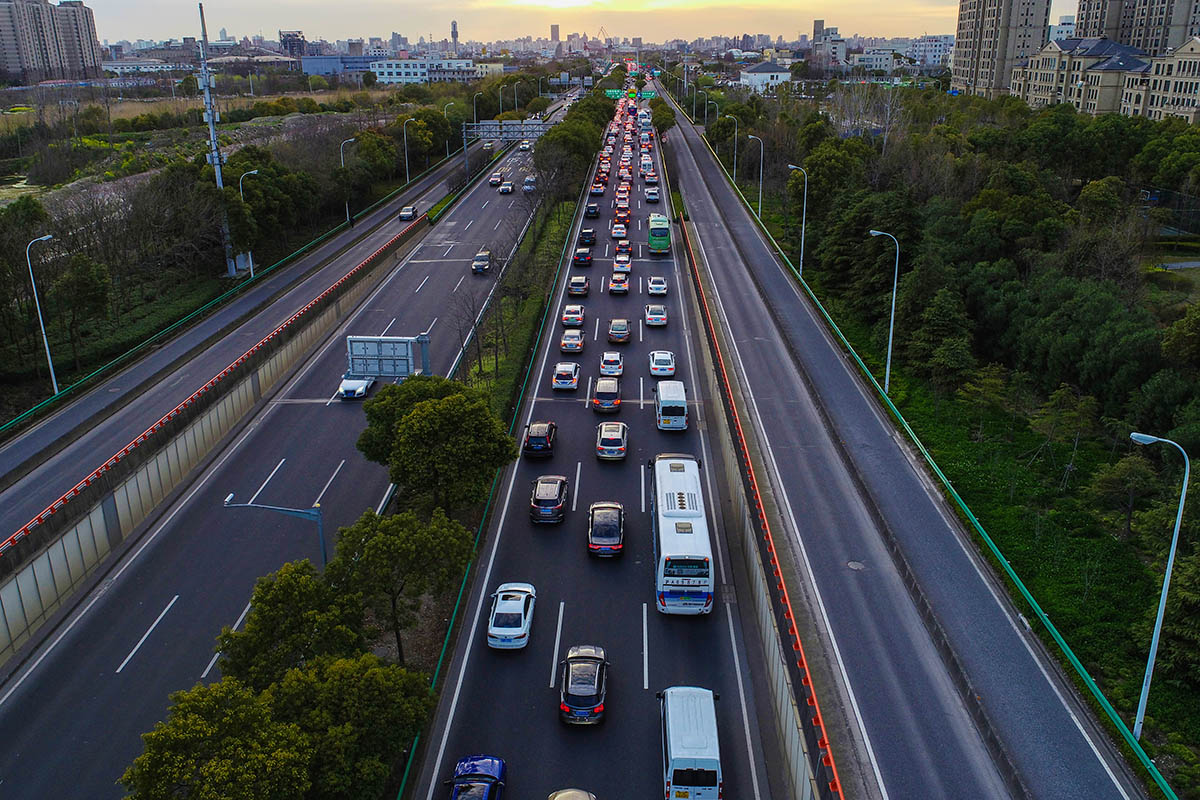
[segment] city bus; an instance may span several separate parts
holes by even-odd
[[[665,254],[670,252],[670,226],[668,218],[664,214],[650,213],[648,221],[648,249],[651,254]]]
[[[649,464],[652,482],[651,493],[651,510],[656,606],[659,612],[669,614],[706,614],[712,611],[715,584],[714,565],[697,459],[689,454],[668,453],[655,456]]]

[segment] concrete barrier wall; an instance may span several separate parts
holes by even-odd
[[[110,553],[129,537],[211,452],[295,366],[375,285],[375,279],[391,267],[384,257],[429,227],[423,216],[350,271],[96,470],[5,542],[0,550],[0,665],[9,659],[73,594]]]

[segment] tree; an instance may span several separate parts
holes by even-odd
[[[804,60],[800,60],[792,63],[790,70],[791,76],[793,80],[800,80],[810,77],[810,67],[808,62]]]
[[[53,289],[59,303],[67,309],[69,336],[76,370],[81,369],[78,350],[81,323],[90,319],[100,319],[108,317],[109,303],[112,281],[107,267],[81,252],[71,258],[67,270],[55,281]]]
[[[460,577],[473,550],[473,536],[461,524],[449,519],[441,509],[436,509],[428,523],[423,523],[413,510],[394,516],[379,516],[369,508],[353,526],[340,529],[336,555],[329,567],[331,578],[337,585],[361,591],[378,618],[387,620],[395,637],[400,662],[404,661],[401,633],[415,622],[422,596],[431,592],[443,592]]]
[[[465,385],[437,375],[414,375],[397,384],[387,384],[380,389],[375,396],[364,403],[364,409],[367,419],[367,426],[358,439],[357,446],[367,459],[383,465],[390,463],[399,423],[416,405],[426,400],[443,398],[456,394],[469,394],[470,390]]]
[[[376,74],[372,71],[368,70],[362,74],[362,85],[366,88],[370,88],[375,86],[378,79]]]
[[[420,403],[401,420],[390,462],[390,474],[393,482],[445,509],[456,509],[485,499],[495,471],[516,457],[516,448],[501,422],[482,399],[472,399],[460,394]]]
[[[1163,355],[1172,364],[1196,368],[1200,368],[1200,303],[1192,303],[1187,309],[1183,317],[1172,324],[1163,335],[1162,344]]]
[[[179,83],[180,93],[187,97],[195,97],[199,92],[198,80],[195,75],[187,75]]]
[[[312,745],[297,725],[276,720],[268,701],[229,676],[218,683],[172,693],[168,718],[143,735],[144,749],[119,780],[129,790],[131,800],[294,800],[309,791],[308,763],[313,756]]]
[[[1124,181],[1116,175],[1111,175],[1100,180],[1091,181],[1082,188],[1078,200],[1079,208],[1085,220],[1091,224],[1112,224],[1122,209],[1122,195],[1125,189]]]
[[[312,743],[308,772],[312,785],[308,796],[325,800],[356,800],[381,796],[392,770],[408,743],[420,732],[435,704],[426,676],[386,663],[373,654],[364,653],[355,657],[338,659],[323,657],[301,669],[291,670],[265,694],[276,719],[295,724]]]
[[[340,656],[358,655],[363,645],[361,598],[344,588],[336,593],[309,562],[305,560],[287,563],[276,572],[259,579],[252,594],[251,608],[241,632],[224,627],[218,637],[219,667],[223,675],[234,677],[254,690],[261,691],[282,678],[287,671],[324,655]]]
[[[1175,677],[1194,688],[1200,688],[1200,550],[1178,559],[1173,571],[1164,618],[1159,658]]]
[[[1005,410],[1007,389],[1006,385],[1007,369],[1001,365],[992,363],[978,369],[961,387],[957,393],[958,397],[976,408],[979,415],[979,427],[974,439],[981,441],[984,437],[984,423],[987,413],[999,413]]]
[[[1123,512],[1124,519],[1123,537],[1128,538],[1131,533],[1133,515],[1141,498],[1152,495],[1160,486],[1159,479],[1148,461],[1140,453],[1134,452],[1114,463],[1100,466],[1096,471],[1089,486],[1089,493],[1094,499],[1108,507]]]
[[[669,107],[664,104],[652,111],[651,118],[651,122],[656,131],[661,135],[671,128],[676,124],[676,116],[674,111]]]
[[[551,103],[550,99],[546,97],[534,97],[527,102],[524,109],[527,113],[532,114],[542,113],[548,109]]]

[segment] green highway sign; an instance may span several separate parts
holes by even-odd
[[[639,95],[644,99],[653,99],[657,97],[657,93],[656,90],[642,90]]]
[[[606,97],[610,99],[620,99],[624,94],[623,90],[615,89],[606,89],[605,92]]]

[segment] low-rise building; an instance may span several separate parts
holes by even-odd
[[[889,74],[897,71],[916,72],[917,66],[911,59],[891,49],[872,49],[862,53],[851,54],[850,63],[852,67],[861,67],[869,71],[879,71]]]
[[[123,59],[119,60],[102,62],[103,73],[112,73],[119,76],[134,74],[183,71],[192,71],[194,66],[187,63],[172,63],[154,59]]]
[[[1164,55],[1146,59],[1140,68],[1129,70],[1124,76],[1124,84],[1119,111],[1126,116],[1142,116],[1156,120],[1179,116],[1193,125],[1200,121],[1200,108],[1197,103],[1200,96],[1200,38],[1193,37],[1178,48]]]
[[[1126,74],[1145,65],[1146,53],[1141,50],[1102,37],[1062,39],[1049,42],[1030,58],[1017,62],[1013,69],[1009,93],[1020,98],[1033,108],[1068,102],[1081,112],[1091,114],[1115,113],[1120,110]]]
[[[469,59],[393,59],[370,62],[370,69],[377,77],[379,83],[393,84],[399,83],[471,82],[478,79],[473,61]]]
[[[481,79],[493,76],[499,76],[504,74],[505,66],[503,62],[475,62],[474,67],[477,78]]]
[[[773,92],[777,85],[791,80],[791,74],[789,70],[774,62],[763,62],[741,70],[739,79],[739,83],[757,93],[764,93]]]

